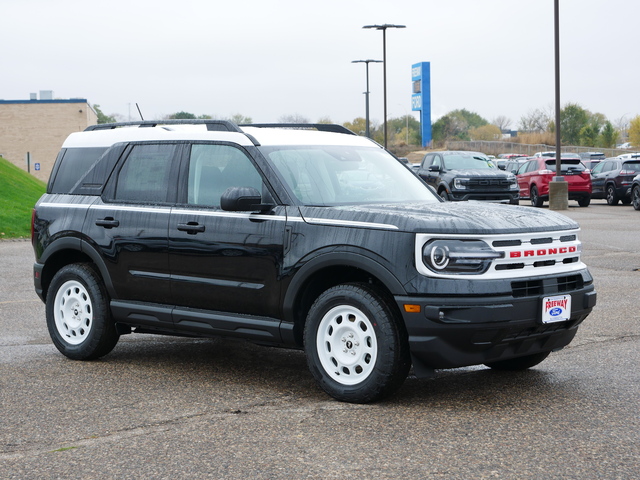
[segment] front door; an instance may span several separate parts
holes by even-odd
[[[229,312],[275,318],[279,316],[280,275],[282,262],[286,215],[284,206],[275,206],[269,213],[223,211],[220,207],[220,195],[231,186],[252,187],[263,193],[263,199],[270,196],[263,179],[245,151],[235,146],[220,144],[193,144],[190,149],[188,167],[185,171],[187,178],[183,201],[172,212],[169,223],[169,254],[172,300],[179,309],[183,307],[218,312]],[[174,315],[174,321],[181,322],[179,316]]]

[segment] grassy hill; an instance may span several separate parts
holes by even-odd
[[[0,239],[7,238],[28,238],[30,234],[31,213],[33,206],[46,189],[45,183],[35,178],[12,164],[5,159],[0,158]]]

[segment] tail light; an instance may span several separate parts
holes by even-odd
[[[34,207],[32,210],[31,223],[31,227],[30,225],[31,231],[31,238],[33,244],[35,233],[35,226],[36,210]]]
[[[545,175],[554,174],[555,172],[551,170],[547,169],[543,169],[538,172],[538,174],[543,175]]]

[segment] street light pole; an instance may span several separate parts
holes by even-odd
[[[406,26],[404,25],[382,24],[384,25],[366,25],[362,27],[365,29],[373,29],[382,30],[383,34],[383,86],[384,94],[383,92],[384,114],[384,147],[387,148],[388,137],[387,132],[387,97],[386,74],[386,67],[387,63],[386,58],[386,30],[389,28],[406,28]]]
[[[564,210],[568,209],[568,184],[562,175],[561,168],[561,150],[560,99],[560,59],[559,36],[559,0],[554,0],[554,38],[555,60],[555,126],[556,148],[556,174],[549,185],[549,208],[553,210]]]
[[[370,131],[369,99],[369,63],[384,63],[380,60],[376,60],[369,59],[365,60],[355,60],[351,63],[366,63],[366,89],[365,93],[366,111],[366,118],[365,133],[366,137],[371,138]]]

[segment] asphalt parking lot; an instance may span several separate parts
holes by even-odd
[[[333,401],[315,386],[302,352],[263,347],[228,339],[191,339],[137,335],[123,337],[114,351],[99,361],[77,362],[66,359],[50,343],[44,319],[44,307],[33,291],[31,276],[33,255],[29,241],[0,241],[0,479],[252,478],[263,479],[433,478],[438,479],[632,479],[640,476],[640,314],[636,305],[640,288],[640,213],[629,206],[610,207],[598,199],[585,209],[572,202],[566,214],[581,223],[584,259],[596,281],[599,302],[571,345],[530,371],[513,373],[497,372],[481,367],[439,371],[434,379],[419,381],[411,376],[393,399],[370,405],[352,405]]]

